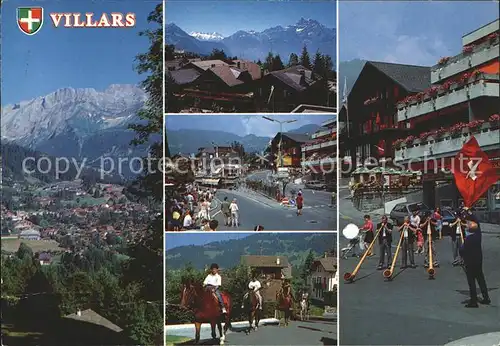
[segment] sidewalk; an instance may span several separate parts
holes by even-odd
[[[464,346],[468,345],[481,346],[496,346],[500,345],[500,332],[496,332],[494,333],[489,333],[477,335],[472,336],[460,339],[447,344],[444,346]]]

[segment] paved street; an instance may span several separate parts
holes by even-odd
[[[474,309],[464,308],[461,302],[468,298],[468,288],[465,275],[462,269],[451,265],[451,247],[449,238],[444,238],[435,244],[442,267],[436,269],[436,280],[429,280],[423,264],[424,255],[416,256],[417,269],[399,270],[400,258],[398,260],[393,282],[385,282],[380,271],[375,270],[378,260],[378,249],[375,248],[376,257],[368,258],[357,275],[357,281],[351,284],[341,283],[340,292],[340,320],[342,325],[340,340],[343,345],[389,345],[393,344],[408,345],[441,345],[472,335],[500,331],[500,271],[497,266],[500,261],[500,237],[496,234],[483,234],[484,270],[492,304]],[[354,257],[340,262],[340,278],[347,271],[351,272],[358,262]],[[347,242],[341,235],[340,246],[345,246]]]
[[[295,208],[283,206],[279,203],[256,192],[247,189],[231,190],[219,189],[216,194],[216,198],[212,205],[211,215],[219,221],[219,231],[230,230],[253,231],[254,227],[259,224],[263,226],[266,230],[336,230],[336,209],[327,204],[329,196],[324,192],[318,192],[304,191],[304,195],[305,205],[303,211],[303,215],[297,217]],[[225,196],[230,200],[236,197],[240,212],[240,228],[225,227],[223,217],[220,211],[220,206]],[[314,200],[317,204],[308,207],[308,193],[315,198]]]
[[[236,327],[226,335],[226,344],[229,345],[337,345],[337,327],[336,322],[310,321],[306,322],[295,321],[291,321],[288,327],[273,325],[260,326],[256,331],[252,331],[250,334],[246,334],[247,328],[241,327]],[[208,345],[219,345],[219,339],[215,340],[203,338],[208,336],[203,334],[199,344]],[[189,341],[181,344],[192,344]]]

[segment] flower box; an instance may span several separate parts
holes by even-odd
[[[463,128],[462,131],[462,135],[466,136],[467,135],[471,133],[471,129],[470,129],[466,127],[467,128]]]
[[[446,64],[449,61],[450,57],[443,57],[438,61],[438,65],[442,66]]]
[[[474,46],[472,45],[468,45],[463,47],[462,52],[465,54],[469,54],[473,52],[474,48]]]
[[[413,145],[418,145],[422,143],[422,140],[420,138],[416,138],[418,139],[413,140]]]

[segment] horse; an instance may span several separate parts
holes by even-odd
[[[222,314],[218,300],[214,292],[205,288],[200,284],[194,284],[189,282],[184,284],[181,294],[181,306],[192,311],[194,313],[195,335],[195,343],[198,344],[200,340],[200,331],[202,323],[210,323],[211,326],[212,338],[216,340],[216,335],[215,326],[217,325],[220,336],[220,345],[224,345],[226,334],[228,329],[231,328],[231,310],[232,306],[231,301],[231,297],[225,292],[221,292],[222,298],[228,314]],[[222,321],[224,321],[224,328],[222,328]]]
[[[248,328],[247,334],[248,334],[253,330],[257,330],[258,326],[259,326],[261,311],[259,304],[259,300],[256,293],[253,290],[249,291],[248,296],[244,302],[246,306],[248,309],[248,314],[249,330]]]
[[[309,320],[309,304],[307,298],[302,298],[301,302],[300,303],[301,310],[300,311],[300,316],[302,321],[307,320]]]
[[[284,320],[285,326],[288,326],[290,318],[292,313],[293,305],[293,298],[291,294],[289,293],[285,294],[284,292],[278,292],[277,296],[278,310],[284,312]]]

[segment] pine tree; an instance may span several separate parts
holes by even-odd
[[[309,54],[306,45],[304,45],[299,61],[302,66],[309,69],[311,68],[311,63]]]
[[[295,66],[299,64],[299,58],[296,53],[291,53],[289,58],[288,67],[290,67]]]

